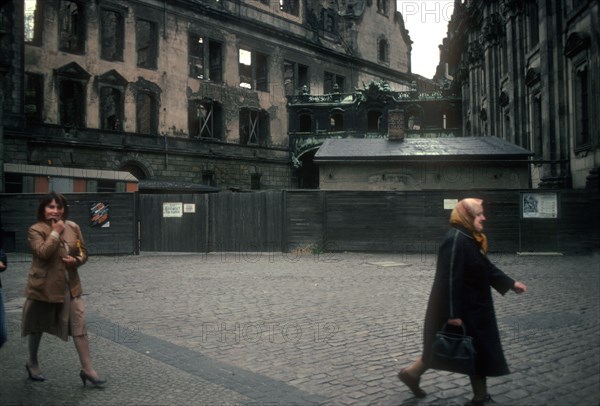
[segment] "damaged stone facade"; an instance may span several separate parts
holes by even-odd
[[[463,131],[465,135],[495,135],[534,152],[535,164],[531,165],[531,185],[535,188],[567,188],[600,190],[599,170],[600,165],[600,102],[596,96],[600,90],[600,3],[593,0],[522,1],[512,0],[474,1],[455,1],[454,13],[448,26],[448,37],[444,39],[436,79],[441,82],[446,82],[463,97]]]
[[[4,163],[128,171],[142,180],[189,182],[225,189],[262,189],[295,187],[289,150],[287,98],[307,90],[314,94],[343,93],[374,80],[386,80],[394,91],[408,90],[413,76],[410,72],[411,41],[393,2],[360,0],[342,2],[289,0],[203,1],[188,0],[154,1],[81,1],[77,0],[15,1],[3,2],[2,49],[10,55],[3,71],[4,114],[2,143]],[[11,173],[2,191],[35,192],[35,182]]]

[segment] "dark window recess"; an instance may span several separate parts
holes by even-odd
[[[83,83],[75,80],[60,80],[59,93],[60,124],[64,126],[81,128],[85,127],[85,109],[86,101]]]
[[[288,96],[299,94],[303,91],[304,87],[308,93],[310,92],[309,71],[307,66],[289,61],[284,61],[284,84],[285,94]]]
[[[369,111],[367,117],[367,130],[370,131],[380,131],[382,130],[381,125],[382,113],[379,111]]]
[[[157,121],[158,111],[158,105],[156,95],[148,92],[139,92],[137,96],[136,110],[137,122],[137,132],[143,134],[158,134],[158,125]]]
[[[591,141],[589,123],[589,86],[588,69],[586,65],[584,67],[577,70],[575,81],[575,99],[576,125],[576,148],[581,148],[589,146]]]
[[[280,10],[286,13],[291,14],[297,16],[299,15],[299,0],[280,0]]]
[[[61,51],[73,53],[83,53],[85,49],[85,28],[86,24],[83,4],[72,1],[64,0],[60,0],[59,19],[59,47]]]
[[[157,67],[158,45],[157,28],[155,23],[144,20],[138,20],[136,24],[136,40],[137,62],[138,67],[149,69],[154,69]]]
[[[35,74],[25,73],[25,111],[26,119],[29,124],[42,122],[43,104],[43,76]]]
[[[342,76],[334,74],[335,73],[325,72],[324,75],[324,93],[329,94],[337,92],[344,92],[345,88],[345,78]]]
[[[116,192],[116,181],[114,180],[99,179],[98,181],[97,179],[97,191],[98,193],[109,192]]]
[[[384,39],[380,39],[378,45],[378,60],[382,62],[387,62],[388,60],[388,42]]]
[[[108,10],[102,10],[101,15],[101,57],[106,60],[119,61],[123,61],[124,37],[124,20],[122,15],[116,11]]]
[[[329,9],[323,9],[322,12],[322,17],[323,29],[325,32],[333,34],[336,33],[337,26],[336,15],[335,10]]]
[[[206,185],[207,186],[216,186],[215,178],[215,174],[214,171],[210,170],[203,170],[202,173],[202,184]]]
[[[539,14],[537,1],[532,1],[527,3],[528,21],[529,31],[530,49],[534,48],[539,42]]]
[[[189,76],[195,78],[209,80],[216,82],[222,82],[222,43],[194,34],[190,34],[189,39]]]
[[[344,123],[343,114],[342,112],[332,112],[330,116],[330,131],[343,131],[344,127]]]
[[[258,173],[255,173],[251,174],[251,190],[257,190],[261,189],[261,180],[262,174]]]
[[[190,34],[189,39],[189,52],[188,50],[189,60],[188,62],[189,66],[189,73],[190,77],[201,79],[205,79],[204,64],[204,54],[205,42],[203,37],[194,34]]]
[[[211,40],[209,43],[209,79],[215,82],[222,82],[223,80],[222,43]]]
[[[100,111],[101,129],[117,131],[123,131],[123,95],[121,91],[116,88],[105,86],[100,89]]]
[[[15,173],[5,173],[5,193],[24,193],[23,186],[23,175]]]
[[[388,13],[388,4],[387,0],[377,0],[377,11],[382,14],[387,15]]]
[[[312,118],[310,114],[306,113],[299,115],[299,131],[302,132],[312,132]]]
[[[543,158],[543,145],[542,122],[542,107],[541,98],[538,94],[538,96],[534,97],[532,105],[532,122],[533,126],[532,131],[533,140],[534,152],[536,158]]]
[[[222,124],[223,118],[222,108],[220,104],[211,100],[189,100],[189,107],[188,117],[189,123],[189,131],[190,137],[200,138],[222,139],[223,128]]]
[[[263,110],[262,110],[244,108],[240,110],[239,124],[240,122],[240,143],[248,145],[259,145],[264,146],[268,145],[269,137],[269,118],[267,113]]]

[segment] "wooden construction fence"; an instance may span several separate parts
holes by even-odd
[[[374,252],[417,252],[434,253],[441,238],[447,228],[450,211],[444,207],[444,202],[467,197],[483,198],[488,219],[485,224],[491,252],[544,252],[587,253],[600,249],[600,195],[571,190],[542,192],[557,193],[559,206],[557,218],[523,218],[521,214],[521,193],[530,191],[469,191],[391,192],[289,190],[241,193],[150,195],[131,193],[69,194],[71,218],[81,225],[91,254],[137,254],[139,250],[149,252],[290,252],[299,250],[305,252],[332,252],[351,251]],[[26,229],[35,221],[35,213],[40,195],[0,195],[0,213],[6,251],[28,252]],[[99,201],[109,205],[109,227],[93,227],[90,223],[90,207]]]

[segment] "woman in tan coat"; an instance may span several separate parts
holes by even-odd
[[[80,377],[84,385],[89,381],[95,386],[100,386],[105,383],[93,368],[89,350],[89,341],[87,336],[81,285],[77,269],[87,261],[87,253],[79,226],[74,222],[67,220],[68,212],[68,203],[63,195],[52,192],[43,198],[38,207],[37,214],[38,222],[28,229],[28,238],[33,257],[25,293],[26,299],[23,310],[22,336],[28,336],[29,359],[25,366],[31,380],[42,381],[46,379],[41,373],[37,356],[42,334],[47,332],[68,342],[68,336],[72,336],[81,362]]]

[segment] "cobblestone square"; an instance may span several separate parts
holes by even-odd
[[[422,385],[429,396],[417,401],[397,379],[395,373],[419,356],[421,349],[421,327],[435,268],[434,255],[338,253],[296,255],[278,252],[265,253],[143,254],[139,256],[93,257],[80,271],[84,290],[92,354],[97,371],[110,382],[102,390],[83,388],[78,375],[79,365],[74,345],[45,335],[40,350],[40,360],[47,382],[29,382],[24,366],[27,356],[26,340],[19,336],[20,314],[29,261],[26,255],[9,255],[10,267],[2,276],[10,339],[0,351],[0,404],[197,405],[346,405],[461,405],[472,397],[468,377],[430,369],[423,377]],[[504,348],[512,375],[488,380],[490,392],[498,405],[598,405],[600,401],[600,298],[600,256],[524,256],[492,254],[491,258],[503,271],[529,285],[528,294],[493,294]]]

